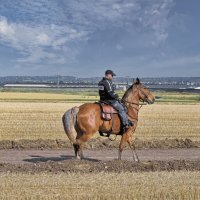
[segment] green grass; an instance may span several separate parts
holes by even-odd
[[[157,103],[161,102],[168,103],[166,102],[179,103],[200,103],[200,94],[192,93],[188,93],[172,92],[165,92],[157,91],[156,93],[155,91],[155,96],[158,96],[159,98],[160,99],[156,99],[156,101]]]
[[[66,94],[73,95],[71,94],[79,95],[83,95],[83,94],[87,96],[94,96],[98,94],[98,93],[97,89],[91,88],[80,89],[78,88],[0,88],[0,92],[9,92],[26,93],[44,93],[61,94]]]
[[[81,91],[80,89],[64,89],[54,88],[56,89],[48,88],[38,88],[34,89],[30,88],[1,88],[0,91],[0,101],[5,101],[12,102],[10,101],[37,102],[91,102],[98,101],[99,99],[98,91],[95,89],[86,89]],[[155,96],[160,97],[156,99],[156,103],[163,103],[184,104],[189,104],[200,103],[200,94],[190,93],[167,92],[160,91],[157,91],[153,92]],[[117,92],[121,98],[122,97],[124,93],[124,91],[117,91]],[[16,99],[16,95],[18,96]],[[46,93],[46,98],[45,96]]]
[[[5,102],[87,102],[87,101],[91,102],[98,101],[100,97],[95,94],[95,96],[92,92],[90,95],[87,93],[73,92],[75,93],[55,93],[35,92],[37,93],[31,92],[13,92],[9,91],[11,92],[1,92],[0,95],[0,101]]]

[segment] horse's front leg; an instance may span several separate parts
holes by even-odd
[[[131,149],[133,157],[133,159],[135,162],[139,162],[139,159],[137,154],[135,150],[135,146],[132,140],[131,136],[130,136],[127,141],[129,145],[129,146]]]
[[[127,141],[128,137],[127,133],[124,133],[122,136],[119,147],[118,154],[118,159],[121,160],[121,158],[122,152]]]

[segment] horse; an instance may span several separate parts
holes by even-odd
[[[119,146],[118,155],[118,159],[121,160],[122,151],[125,146],[126,142],[127,142],[129,146],[132,151],[133,159],[135,162],[139,162],[139,159],[135,150],[135,146],[132,140],[132,136],[137,126],[138,118],[138,114],[140,107],[140,102],[142,101],[148,104],[153,104],[155,100],[155,96],[151,93],[149,89],[144,86],[140,81],[138,77],[133,83],[126,91],[123,96],[121,100],[124,105],[127,109],[127,113],[129,118],[129,120],[133,122],[133,126],[131,126],[122,134],[120,132],[120,127],[121,123],[118,114],[113,114],[113,118],[109,121],[102,120],[101,113],[102,111],[99,104],[95,103],[85,103],[78,107],[74,107],[66,111],[63,116],[62,120],[65,132],[68,137],[74,148],[76,159],[83,159],[83,153],[82,148],[83,144],[89,140],[94,134],[98,132],[107,133],[112,129],[112,134],[118,135],[122,135],[121,139]]]

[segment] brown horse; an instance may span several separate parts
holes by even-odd
[[[85,103],[79,107],[75,107],[70,109],[66,111],[62,118],[65,131],[69,139],[74,146],[75,154],[77,159],[83,158],[82,145],[92,137],[97,131],[105,133],[109,132],[112,127],[112,134],[119,135],[120,133],[120,120],[118,115],[114,114],[112,119],[110,121],[106,121],[101,118],[101,109],[99,104],[93,103]],[[132,151],[133,155],[133,159],[137,162],[139,161],[138,157],[135,151],[135,147],[132,141],[132,135],[136,128],[138,120],[138,114],[140,105],[140,101],[146,102],[149,104],[153,104],[155,100],[154,95],[145,87],[139,81],[138,77],[131,87],[127,90],[122,98],[122,101],[127,108],[128,112],[128,118],[132,121],[134,125],[129,128],[126,132],[122,134],[121,141],[119,146],[119,150],[118,159],[121,159],[121,155],[126,142],[128,143]]]

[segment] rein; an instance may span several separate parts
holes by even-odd
[[[128,110],[128,105],[125,104],[130,104],[132,108],[136,110],[138,113],[139,111],[142,107],[143,105],[147,105],[144,101],[143,99],[141,102],[141,100],[138,102],[132,102],[125,100],[122,98],[121,101],[121,103],[122,101]],[[150,92],[147,94],[146,94],[141,90],[137,87],[137,89],[141,91],[145,98],[146,99],[147,99]],[[114,139],[110,138],[110,136],[108,137],[110,141],[115,141],[117,137],[117,134]],[[138,121],[138,119],[135,119],[133,117],[131,121],[134,120]],[[134,105],[139,106],[139,108],[135,107],[134,106]],[[129,116],[130,118],[132,117],[130,116]]]
[[[140,106],[139,109],[138,109],[134,107],[132,108],[135,108],[138,112],[142,107],[143,105],[147,105],[148,104],[144,103],[144,100],[139,102],[140,103],[136,102],[132,102],[122,99],[121,101],[125,103],[129,103],[128,104]],[[145,99],[148,99],[148,95],[150,94],[150,90],[148,94],[144,93],[144,91],[143,91],[137,87],[138,90],[144,95]]]
[[[142,107],[142,106],[147,104],[142,104],[134,102],[131,102],[124,100],[121,101],[124,102],[126,107],[128,107],[126,104],[126,103],[132,105],[130,106],[135,109],[139,112],[139,111]],[[140,106],[139,109],[135,107],[132,106],[133,105]]]
[[[124,99],[120,100],[125,103],[126,103],[139,106],[140,105],[141,106],[146,105],[148,104],[143,102],[145,101],[140,101],[141,103],[134,102],[130,102],[126,100],[122,100]]]
[[[148,94],[149,96],[150,92],[147,94],[139,88],[137,86],[136,88],[144,95],[144,99],[142,101],[140,100],[139,102],[129,101],[123,99],[121,100],[127,108],[127,110],[130,105],[132,107],[132,109],[135,109],[138,113],[139,111],[142,107],[143,105],[147,105],[145,102],[146,99],[148,99]],[[137,121],[139,120],[137,119],[133,119]],[[138,107],[133,106],[135,105]],[[129,105],[127,105],[128,103]]]
[[[129,106],[130,104],[131,108],[136,110],[137,112],[137,114],[142,107],[143,105],[144,104],[140,105],[139,103],[135,102],[131,102],[124,100],[121,101],[125,103],[124,104],[126,107],[128,111],[129,107]],[[131,119],[131,121],[135,121],[133,120],[138,121],[138,118],[132,118],[132,115],[131,117],[128,113],[128,115]],[[134,105],[139,106],[139,108],[135,107],[134,106]],[[129,105],[126,105],[126,103],[129,104]]]

